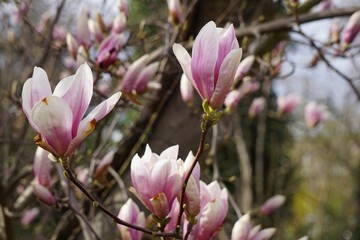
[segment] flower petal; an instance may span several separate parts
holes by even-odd
[[[219,42],[219,36],[214,22],[210,20],[200,31],[194,42],[193,46],[192,55],[191,68],[192,72],[192,76],[196,85],[202,96],[206,99],[210,99],[214,90],[214,73],[217,60],[218,56]]]
[[[34,106],[32,113],[32,118],[34,122],[38,128],[42,138],[55,150],[58,155],[63,156],[67,149],[72,138],[71,135],[72,123],[73,117],[72,112],[70,108],[64,100],[55,96],[50,96],[45,98]]]
[[[54,95],[60,97],[66,101],[70,107],[73,113],[73,122],[72,137],[75,137],[78,129],[79,124],[85,113],[90,103],[93,92],[93,76],[90,67],[85,63],[80,66],[76,72],[75,75],[64,79],[59,83],[54,92]]]
[[[234,80],[234,76],[238,65],[239,65],[242,53],[242,49],[235,49],[230,52],[226,57],[223,62],[220,68],[219,77],[213,94],[210,101],[210,106],[214,108],[218,108],[222,106],[224,102],[226,96],[229,92],[231,87]]]

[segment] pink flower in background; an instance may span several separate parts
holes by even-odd
[[[241,216],[237,222],[236,221],[233,227],[231,236],[231,240],[247,240],[249,239],[249,235],[252,227],[249,214],[244,214],[246,215]]]
[[[40,209],[37,207],[35,207],[31,209],[26,211],[25,212],[22,217],[21,220],[21,224],[26,227],[30,225],[39,215]]]
[[[177,165],[178,149],[178,145],[170,147],[162,152],[160,156],[152,152],[149,146],[147,144],[145,152],[142,158],[137,155],[134,156],[131,163],[131,178],[133,185],[132,191],[152,213],[161,218],[165,218],[169,213],[174,200],[175,200],[181,190],[182,184],[181,176]]]
[[[90,35],[91,34],[88,25],[88,21],[89,17],[88,16],[89,14],[87,10],[84,9],[80,11],[80,14],[77,21],[76,35],[76,39],[78,43],[78,44],[84,46],[87,51],[90,47],[91,46]]]
[[[277,110],[279,114],[287,114],[291,112],[300,104],[301,100],[298,96],[290,93],[285,96],[279,96],[277,99]]]
[[[196,225],[194,225],[193,229],[189,237],[190,240],[202,240],[215,239],[220,231],[228,211],[228,194],[226,189],[221,189],[219,184],[216,180],[208,185],[201,181],[200,182],[201,209],[201,210],[197,218],[198,221]],[[186,234],[188,222],[185,220],[184,229],[184,235]]]
[[[112,64],[118,59],[118,54],[119,52],[125,44],[126,42],[126,37],[122,34],[111,34],[106,38],[102,41],[98,49],[97,57],[96,62],[100,67],[105,68],[109,67]]]
[[[104,38],[104,35],[100,26],[97,20],[89,19],[88,22],[88,26],[89,30],[91,33],[95,38],[97,42],[102,42]]]
[[[113,34],[118,34],[122,33],[125,27],[127,20],[125,13],[121,12],[119,13],[118,13],[113,22],[112,29],[113,30],[111,30]]]
[[[219,108],[223,105],[226,95],[228,94],[233,83],[236,70],[240,62],[242,51],[239,47],[239,45],[235,35],[235,30],[232,24],[227,29],[217,28],[214,22],[210,21],[200,31],[193,44],[192,57],[191,57],[184,47],[179,44],[173,44],[173,50],[175,55],[188,79],[191,81],[194,87],[198,92],[203,100],[208,100],[210,106],[214,108]]]
[[[251,68],[255,60],[255,56],[253,55],[249,55],[251,56],[248,56],[240,62],[239,66],[237,68],[236,73],[234,79],[235,83],[237,82],[247,75]]]
[[[50,187],[51,183],[51,171],[50,173],[51,166],[51,162],[48,157],[49,154],[50,153],[40,147],[37,147],[35,154],[34,162],[33,166],[35,179],[41,185],[46,187]]]
[[[134,90],[137,94],[141,94],[145,93],[148,89],[148,84],[151,79],[155,76],[157,71],[158,71],[159,66],[159,62],[155,62],[150,64],[143,69],[141,71],[137,77],[134,86]]]
[[[266,101],[264,97],[258,97],[260,98],[255,98],[251,104],[249,108],[248,113],[251,118],[257,117],[264,109],[266,104]]]
[[[178,217],[180,210],[180,206],[179,201],[175,200],[172,205],[171,210],[167,217],[168,218],[170,218],[170,220],[168,224],[166,226],[164,230],[167,232],[171,231],[175,231],[177,224]],[[185,217],[185,216],[183,213],[181,224],[182,224]]]
[[[136,225],[141,227],[145,227],[146,219],[145,221],[145,216],[144,212],[140,212],[139,208],[133,200],[129,198],[127,202],[122,206],[118,215],[118,218],[127,222],[131,224]],[[117,225],[120,232],[123,240],[138,240],[142,239],[143,233],[143,232],[130,228],[127,227],[123,225]]]
[[[182,13],[181,8],[181,6],[179,0],[167,0],[167,2],[169,10],[169,17],[170,21],[174,24],[178,24],[180,22]]]
[[[224,104],[225,104],[227,110],[232,110],[236,108],[239,104],[240,101],[244,96],[245,95],[241,88],[239,89],[233,90],[226,96]]]
[[[128,0],[117,0],[117,4],[119,11],[125,13],[125,16],[128,17],[129,15],[129,11]]]
[[[189,79],[188,80],[185,74],[182,74],[180,82],[180,90],[181,96],[183,101],[190,106],[191,106],[193,102],[194,94],[193,96],[194,89]]]
[[[285,203],[286,197],[282,195],[276,195],[270,198],[260,207],[260,211],[265,214],[267,215],[271,213],[277,209]]]
[[[73,36],[71,33],[67,33],[66,38],[66,42],[68,50],[74,59],[76,59],[77,53],[79,46],[78,42],[77,41]]]
[[[109,113],[113,108],[121,96],[121,93],[117,93],[101,103],[95,108],[82,120],[89,106],[93,91],[93,78],[91,70],[87,64],[82,64],[73,76],[70,76],[60,81],[52,93],[46,72],[41,68],[35,66],[32,78],[29,78],[24,84],[22,92],[23,103],[22,104],[23,110],[31,126],[38,134],[34,139],[35,143],[51,153],[56,157],[71,157],[76,147],[95,129],[95,124]]]
[[[259,90],[260,89],[260,85],[259,82],[251,80],[245,80],[247,81],[243,81],[241,87],[240,87],[242,90],[244,94],[251,94]]]
[[[360,10],[352,14],[344,30],[344,33],[342,37],[342,42],[347,46],[351,44],[359,32],[360,30]]]
[[[54,195],[52,194],[48,188],[40,184],[35,180],[31,183],[31,184],[34,194],[40,201],[47,205],[51,206],[55,204],[56,203],[56,199]]]
[[[115,151],[109,151],[102,159],[97,166],[95,172],[95,179],[101,183],[104,184],[107,182],[106,176],[108,172],[108,170],[111,166],[115,153]]]
[[[267,240],[269,239],[275,234],[276,230],[275,228],[266,228],[261,230],[260,231],[261,227],[260,225],[253,227],[250,233],[249,238],[251,240]]]
[[[324,106],[318,104],[314,102],[311,102],[307,104],[305,108],[305,119],[306,125],[310,128],[316,127],[319,124],[324,120],[324,115],[325,109],[324,111]]]

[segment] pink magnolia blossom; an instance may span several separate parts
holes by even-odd
[[[240,62],[239,66],[237,68],[234,79],[236,79],[233,81],[237,82],[241,79],[247,75],[253,64],[255,60],[255,56],[253,55],[249,55],[251,56],[248,56]]]
[[[87,64],[82,64],[73,76],[70,76],[60,81],[52,93],[46,72],[41,68],[35,66],[32,78],[29,78],[24,84],[22,92],[23,103],[22,104],[23,110],[31,126],[38,134],[34,139],[35,143],[51,153],[58,158],[71,156],[78,145],[94,130],[96,123],[108,114],[113,108],[121,96],[120,92],[116,93],[93,109],[84,119],[83,118],[89,106],[93,91],[93,78],[91,70]]]
[[[170,219],[169,223],[166,226],[164,230],[165,230],[165,232],[175,231],[177,224],[178,217],[180,210],[180,206],[179,201],[174,200],[173,205],[172,204],[171,210],[167,217],[168,218]],[[183,213],[181,222],[182,224],[185,216]]]
[[[285,96],[279,96],[277,99],[277,110],[279,114],[287,114],[293,111],[295,107],[297,107],[300,103],[300,98],[296,95],[290,93]]]
[[[100,67],[105,68],[109,67],[112,64],[118,59],[118,54],[121,49],[125,44],[126,43],[126,39],[124,35],[122,34],[111,34],[106,38],[102,41],[99,47],[96,62]]]
[[[98,22],[98,21],[91,19],[89,19],[88,22],[88,26],[89,30],[93,35],[95,38],[97,42],[102,42],[104,38],[104,35],[102,31],[101,27]]]
[[[128,0],[117,0],[117,3],[119,11],[125,13],[125,16],[128,17],[129,15],[129,11]]]
[[[147,144],[145,152],[142,158],[137,155],[134,156],[131,163],[131,178],[133,185],[132,191],[152,213],[161,218],[165,218],[169,213],[174,200],[175,200],[181,190],[182,184],[181,176],[177,165],[178,149],[178,145],[170,147],[162,152],[160,156],[152,152],[149,146]]]
[[[241,216],[237,222],[236,221],[232,230],[231,239],[232,240],[247,240],[249,239],[249,235],[252,227],[249,214],[244,214],[246,215]]]
[[[31,183],[31,184],[34,193],[37,198],[42,202],[47,205],[51,206],[55,204],[56,203],[56,199],[54,195],[52,194],[48,188],[40,184],[35,180]]]
[[[134,87],[134,91],[138,94],[142,94],[146,92],[148,88],[148,84],[149,82],[155,75],[158,70],[159,66],[159,62],[155,62],[150,64],[143,69],[141,71],[137,77],[135,83]]]
[[[144,212],[140,212],[139,208],[136,204],[132,199],[128,199],[128,201],[122,206],[118,215],[119,218],[131,224],[136,225],[141,227],[145,227],[145,217]],[[121,225],[117,225],[120,232],[123,240],[138,240],[142,239],[143,233],[143,232]]]
[[[257,117],[264,109],[266,104],[266,101],[264,97],[258,97],[260,98],[255,98],[251,104],[249,108],[248,113],[251,118]]]
[[[276,229],[275,228],[271,228],[261,229],[261,225],[257,225],[253,227],[250,220],[250,216],[249,214],[245,214],[235,223],[232,231],[231,240],[267,240],[271,238],[275,233]]]
[[[315,103],[316,102],[311,102],[307,104],[305,108],[305,119],[306,125],[310,128],[316,127],[319,124],[324,120],[324,111],[325,111],[323,106]]]
[[[185,192],[184,198],[185,210],[187,216],[194,217],[198,215],[200,211],[200,205],[201,201],[200,196],[200,165],[197,163],[191,174],[186,187]],[[190,152],[185,160],[186,161],[179,160],[178,162],[180,171],[182,175],[182,180],[184,181],[188,172],[189,172],[194,160],[194,156],[192,152]]]
[[[121,91],[126,93],[130,93],[135,92],[139,94],[146,92],[149,81],[153,78],[158,70],[159,66],[159,62],[155,62],[148,65],[149,59],[149,55],[147,54],[141,57],[131,64],[125,73],[120,86]]]
[[[113,22],[112,29],[112,33],[117,34],[118,34],[122,33],[125,27],[127,21],[127,17],[126,17],[125,13],[121,12],[119,13],[118,13]]]
[[[51,166],[51,162],[48,157],[49,153],[49,152],[45,150],[40,147],[38,147],[35,153],[34,164],[33,166],[34,170],[35,180],[40,184],[45,187],[50,187],[51,183],[51,176],[50,172]]]
[[[181,8],[181,6],[179,0],[167,0],[167,2],[169,10],[169,17],[170,21],[174,24],[178,24],[180,22],[182,13]]]
[[[279,207],[283,205],[286,199],[286,197],[282,195],[276,195],[270,198],[260,207],[260,211],[266,215],[271,213],[275,210],[279,208]]]
[[[231,111],[232,110],[236,108],[241,100],[245,95],[242,89],[240,87],[239,89],[233,90],[226,96],[224,104],[225,104],[227,110]]]
[[[342,37],[342,42],[347,46],[351,44],[359,32],[360,30],[360,10],[352,14],[345,28],[344,33]]]
[[[243,81],[243,84],[242,82],[241,88],[245,95],[246,94],[251,94],[255,92],[260,89],[260,85],[259,82],[251,80],[245,80],[247,81]]]
[[[173,46],[173,51],[187,77],[192,83],[194,87],[198,92],[203,100],[207,100],[210,106],[216,109],[221,107],[233,83],[236,70],[240,62],[242,53],[235,35],[235,30],[232,24],[227,29],[217,28],[214,22],[210,21],[200,31],[193,44],[192,58],[183,46],[175,43]]]
[[[40,209],[37,207],[35,207],[31,209],[26,211],[25,212],[22,217],[21,220],[21,224],[26,227],[30,225],[39,215]]]
[[[228,194],[226,189],[221,189],[219,184],[216,180],[208,185],[201,181],[200,182],[201,209],[197,219],[197,223],[194,227],[188,239],[193,240],[202,240],[215,239],[220,231],[228,211]],[[184,234],[186,234],[188,222],[185,220],[184,229]]]
[[[85,49],[89,49],[91,45],[90,36],[90,31],[88,25],[88,19],[89,19],[87,10],[83,9],[84,10],[80,11],[80,14],[77,21],[76,36],[77,42],[81,45],[85,47]]]
[[[194,89],[191,83],[187,78],[185,74],[182,74],[180,82],[180,91],[182,99],[185,103],[191,106],[193,101],[194,95],[193,96]]]
[[[79,46],[78,42],[77,41],[73,36],[71,33],[67,33],[66,38],[66,42],[68,50],[74,59],[76,59],[77,53]]]

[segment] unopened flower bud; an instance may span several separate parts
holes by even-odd
[[[343,44],[347,47],[351,44],[359,32],[360,30],[360,10],[352,14],[345,28],[344,33],[342,39]]]
[[[179,0],[167,0],[169,11],[169,18],[172,23],[176,25],[180,22],[181,18],[181,8]]]
[[[132,199],[128,199],[128,201],[122,206],[118,215],[119,218],[131,224],[136,225],[141,227],[145,227],[145,217],[144,212],[140,212],[139,208],[136,204]],[[127,227],[123,225],[117,225],[122,237],[122,239],[133,240],[138,240],[142,239],[143,233],[143,232]]]
[[[255,56],[254,55],[250,55],[241,61],[236,71],[236,73],[234,79],[234,84],[235,84],[240,80],[247,75],[253,64],[255,60]]]
[[[245,214],[235,223],[233,229],[232,228],[231,240],[245,240],[249,239],[249,235],[251,228],[250,214]]]
[[[305,108],[305,119],[306,125],[310,128],[314,128],[324,120],[324,107],[321,105],[319,105],[314,102],[311,102],[307,104]]]
[[[104,38],[104,35],[98,22],[92,19],[89,19],[88,22],[88,26],[90,31],[94,36],[97,42],[102,42]]]
[[[276,195],[270,198],[261,206],[260,211],[265,214],[267,215],[271,213],[277,209],[285,203],[286,197],[282,195]]]
[[[248,113],[251,118],[257,117],[263,110],[265,106],[266,102],[265,98],[263,97],[258,97],[260,98],[255,98],[251,104],[249,108]]]
[[[30,225],[38,216],[40,211],[38,207],[35,207],[31,209],[26,211],[23,215],[21,219],[21,224],[26,227]]]
[[[35,195],[39,200],[47,205],[51,206],[55,204],[56,203],[56,199],[52,193],[45,187],[41,185],[40,185],[36,180],[31,183],[32,185],[33,191]]]
[[[112,29],[112,33],[118,33],[116,34],[122,33],[125,27],[127,20],[126,16],[125,14],[121,12],[122,13],[117,14],[113,22]]]
[[[66,37],[66,41],[68,50],[74,59],[76,59],[77,53],[77,49],[78,51],[79,46],[76,39],[75,39],[71,33],[67,33]]]

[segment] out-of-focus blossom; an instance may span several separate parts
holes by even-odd
[[[118,54],[121,49],[125,44],[126,43],[126,39],[124,35],[122,34],[112,34],[103,40],[99,47],[96,62],[100,67],[105,68],[109,67],[112,64],[118,59]]]
[[[201,181],[200,182],[201,209],[201,210],[197,218],[197,223],[190,234],[189,239],[192,240],[202,240],[215,239],[220,231],[228,211],[228,194],[226,189],[221,189],[219,184],[216,180],[208,185]],[[185,220],[184,229],[184,235],[187,231],[187,226],[189,223]]]
[[[142,94],[146,92],[148,88],[148,83],[155,75],[158,70],[159,66],[159,62],[154,62],[145,67],[140,73],[137,77],[137,80],[136,78],[134,89],[137,94]]]
[[[257,117],[263,110],[266,104],[266,101],[264,97],[258,97],[260,98],[255,98],[251,104],[249,108],[248,113],[251,118]]]
[[[19,23],[23,20],[23,17],[27,15],[29,11],[30,7],[30,5],[28,1],[22,1],[16,9],[14,13],[15,20],[18,24]]]
[[[125,27],[127,20],[126,15],[124,13],[120,12],[115,18],[113,22],[112,29],[112,33],[117,34],[118,34],[122,33]]]
[[[56,203],[56,199],[54,196],[47,187],[40,185],[35,179],[31,184],[34,193],[37,198],[42,202],[47,205],[51,206],[55,204]]]
[[[76,59],[77,66],[81,66],[79,65],[86,63],[89,58],[88,52],[87,51],[84,46],[81,45],[78,49]]]
[[[245,82],[244,80],[241,86],[241,88],[244,94],[251,94],[259,90],[260,89],[260,85],[259,82],[250,80],[246,80]]]
[[[108,99],[101,103],[95,108],[83,119],[82,119],[89,106],[93,91],[93,78],[91,70],[87,64],[82,64],[74,75],[66,78],[60,81],[52,93],[46,72],[41,68],[35,66],[32,78],[29,78],[24,84],[22,92],[23,103],[22,104],[23,110],[32,128],[38,133],[34,140],[37,145],[52,153],[55,157],[60,158],[70,157],[78,145],[94,130],[96,123],[108,114],[115,105],[121,96],[120,92],[116,93]]]
[[[344,30],[344,32],[342,38],[342,42],[346,48],[347,47],[353,42],[353,41],[359,32],[360,30],[360,10],[352,14]]]
[[[236,73],[234,78],[234,82],[236,85],[236,81],[237,82],[247,75],[253,64],[255,60],[255,56],[253,55],[249,55],[251,56],[248,56],[240,62],[239,66],[237,68]]]
[[[138,94],[144,93],[147,89],[148,82],[154,77],[159,67],[159,63],[157,62],[152,63],[147,66],[149,59],[147,54],[138,59],[130,65],[123,77],[120,87],[121,91],[127,93],[135,92]]]
[[[38,183],[45,187],[50,187],[51,183],[51,171],[50,173],[51,166],[51,162],[48,157],[49,154],[50,153],[40,147],[37,147],[37,149],[35,153],[34,162],[33,166],[35,179]]]
[[[193,217],[197,216],[200,211],[200,165],[197,163],[191,174],[186,187],[184,197],[185,211],[188,217]],[[190,152],[184,162],[180,158],[178,162],[181,174],[182,174],[182,180],[185,181],[186,176],[189,172],[194,160],[194,156],[192,152]]]
[[[129,15],[129,11],[128,6],[129,8],[128,4],[128,0],[117,0],[117,3],[119,11],[125,13],[125,16],[128,17]]]
[[[271,213],[277,209],[285,203],[286,197],[282,195],[276,195],[270,198],[260,207],[260,211],[265,214],[267,215]]]
[[[236,221],[233,227],[231,236],[231,240],[248,240],[249,238],[249,236],[252,225],[251,226],[250,215],[248,214],[244,214],[246,215],[241,216],[237,222]]]
[[[122,206],[118,215],[119,218],[131,224],[142,227],[145,227],[145,217],[144,212],[140,212],[139,207],[134,203],[132,199],[128,199],[128,201]],[[142,239],[143,233],[143,232],[121,225],[117,225],[120,232],[123,240],[138,240]]]
[[[112,163],[114,157],[115,151],[110,151],[104,156],[96,168],[95,173],[95,179],[97,180],[101,183],[106,183],[106,175],[108,170]]]
[[[280,115],[287,114],[291,112],[300,104],[301,100],[298,96],[290,93],[285,96],[279,96],[277,99],[277,110]]]
[[[41,34],[43,34],[49,25],[50,21],[51,15],[49,11],[46,11],[46,12],[42,14],[39,21],[36,26],[36,31]]]
[[[334,20],[333,22],[332,20],[329,30],[329,34],[330,42],[333,43],[338,43],[340,40],[340,32],[341,30],[340,25],[338,20]]]
[[[180,84],[180,90],[181,96],[183,101],[190,106],[192,105],[194,97],[194,89],[189,79],[187,79],[186,75],[183,73],[181,77]]]
[[[83,184],[86,184],[88,182],[89,174],[89,169],[84,167],[78,166],[80,167],[75,168],[76,175],[78,180]]]
[[[332,8],[333,4],[332,5],[332,0],[322,0],[320,4],[320,9],[324,11],[325,10],[330,10]]]
[[[308,240],[308,236],[305,236],[298,239],[299,240]]]
[[[77,22],[76,34],[76,38],[79,45],[81,45],[85,47],[85,49],[89,49],[91,44],[90,37],[90,31],[88,25],[88,11],[84,9],[80,12]]]
[[[76,59],[77,54],[79,46],[79,44],[78,44],[76,39],[75,39],[71,33],[67,33],[66,38],[66,42],[68,50],[74,59]]]
[[[188,79],[191,81],[194,87],[200,95],[203,100],[208,100],[209,106],[215,109],[220,108],[223,104],[226,96],[229,92],[234,80],[235,73],[240,61],[242,53],[235,35],[235,31],[233,25],[230,25],[227,29],[221,28],[217,28],[214,22],[210,20],[200,31],[193,44],[192,57],[191,57],[184,47],[179,44],[173,44],[173,50],[175,55]]]
[[[275,234],[276,230],[275,228],[266,228],[264,229],[263,229],[255,234],[252,238],[249,239],[253,240],[267,240],[269,239]]]
[[[319,124],[324,120],[324,116],[325,112],[324,106],[318,104],[314,102],[310,102],[306,105],[305,110],[305,119],[306,125],[310,128],[316,127]]]
[[[53,38],[53,43],[55,47],[56,48],[60,48],[66,41],[67,30],[64,28],[60,26],[54,26],[53,33],[52,32]]]
[[[104,38],[104,35],[100,26],[98,22],[92,19],[89,19],[88,22],[89,31],[93,34],[97,42],[102,42]]]
[[[167,0],[169,12],[169,18],[170,22],[171,22],[176,25],[180,22],[182,13],[181,6],[179,0]]]
[[[132,191],[152,213],[161,218],[165,218],[169,213],[174,200],[175,200],[181,190],[182,184],[182,179],[177,164],[178,150],[178,146],[172,146],[162,152],[160,156],[152,152],[149,146],[147,144],[145,152],[142,158],[137,155],[134,156],[131,163],[131,177],[133,185]]]
[[[25,211],[21,219],[21,224],[26,227],[28,226],[38,217],[40,210],[38,207],[35,207],[29,210]]]
[[[240,87],[239,89],[233,90],[226,96],[224,104],[225,104],[227,110],[230,111],[236,108],[241,100],[244,96],[245,95],[242,89]]]

